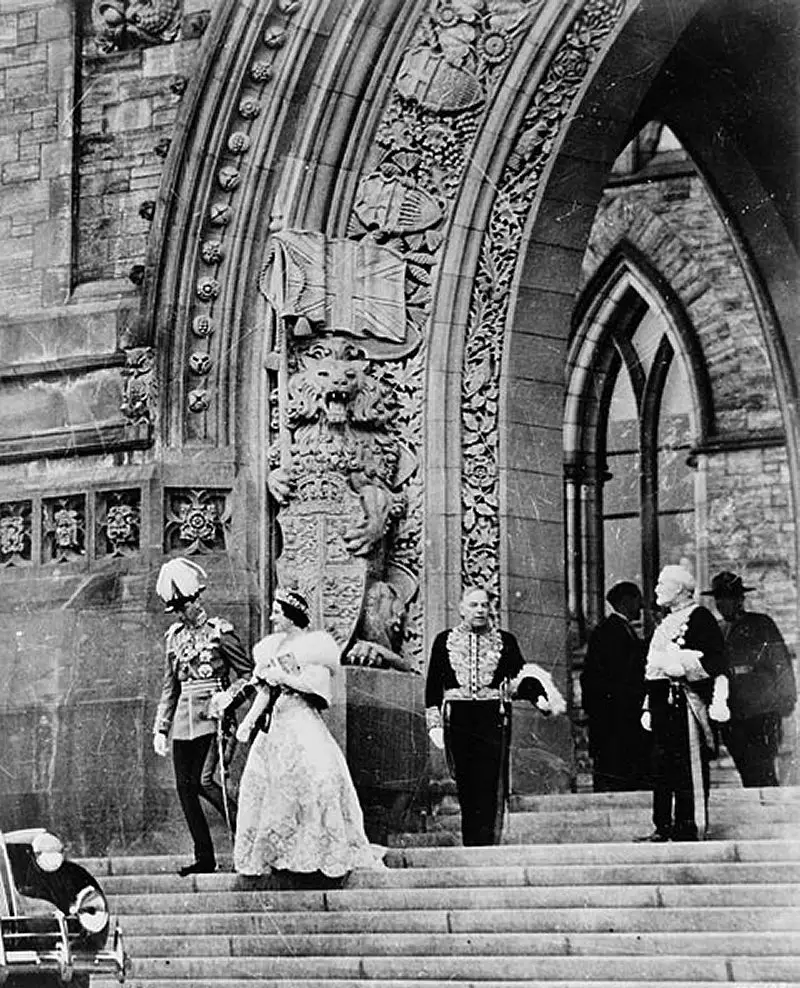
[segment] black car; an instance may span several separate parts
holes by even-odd
[[[124,981],[126,960],[119,927],[112,929],[107,900],[95,878],[84,867],[65,859],[62,841],[42,828],[0,833],[0,984],[38,988],[88,988],[92,973]]]

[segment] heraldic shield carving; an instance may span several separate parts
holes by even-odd
[[[362,557],[355,557],[348,552],[344,537],[347,531],[358,524],[362,515],[360,499],[350,488],[344,476],[329,475],[308,475],[297,483],[292,497],[278,514],[284,549],[276,563],[279,584],[297,587],[306,597],[318,622],[330,632],[343,650],[350,641],[359,617],[366,587],[367,561]]]
[[[275,565],[280,584],[299,588],[312,604],[313,623],[326,627],[341,645],[345,662],[408,669],[401,655],[398,633],[408,603],[416,588],[414,579],[387,564],[394,522],[405,512],[405,499],[399,488],[417,466],[413,457],[387,427],[392,414],[392,397],[374,370],[372,348],[383,354],[393,345],[401,352],[408,344],[405,334],[404,286],[392,251],[383,256],[376,244],[363,257],[370,261],[362,267],[353,263],[355,254],[326,242],[323,235],[281,231],[259,284],[274,313],[274,344],[267,366],[276,372],[277,436],[268,451],[267,486],[278,504],[277,523],[281,536],[280,553]],[[373,299],[368,288],[378,272],[393,272],[393,279],[381,279],[381,292]],[[341,321],[345,312],[354,320],[347,339]],[[344,265],[332,273],[328,264]]]

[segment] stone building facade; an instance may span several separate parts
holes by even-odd
[[[724,566],[742,568],[792,640],[796,639],[796,281],[796,203],[784,177],[793,158],[791,72],[770,88],[770,102],[737,116],[730,84],[791,61],[792,3],[772,0],[759,10],[735,0],[723,13],[774,50],[766,65],[723,43],[718,0],[641,0],[391,0],[385,1],[7,0],[0,12],[0,400],[0,606],[4,824],[46,820],[89,849],[131,845],[166,818],[171,803],[168,769],[151,754],[149,739],[165,624],[152,590],[159,565],[169,554],[192,554],[209,570],[209,603],[254,641],[265,628],[265,601],[277,579],[302,586],[342,643],[348,686],[338,726],[361,793],[397,817],[443,767],[430,762],[420,712],[426,651],[434,633],[453,620],[461,586],[479,581],[496,591],[501,617],[571,691],[574,646],[598,614],[609,563],[603,555],[600,432],[577,375],[585,357],[611,387],[614,359],[599,311],[644,320],[638,285],[687,375],[689,433],[673,450],[688,468],[692,510],[686,543],[702,579]],[[571,788],[577,773],[568,720],[534,725],[521,711],[514,760],[516,788]],[[706,179],[672,148],[626,163],[625,148],[654,121],[667,122]],[[655,568],[653,499],[645,499],[641,559]],[[700,94],[692,81],[701,50],[714,69]]]

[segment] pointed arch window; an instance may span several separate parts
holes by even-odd
[[[708,434],[711,414],[707,376],[695,336],[675,298],[654,271],[629,247],[623,244],[594,277],[576,311],[578,317],[569,356],[565,426],[567,530],[570,609],[581,628],[594,623],[604,614],[604,589],[621,579],[639,582],[650,602],[659,566],[685,557],[694,562],[697,554],[696,509],[701,493],[696,472],[690,464],[692,449]]]

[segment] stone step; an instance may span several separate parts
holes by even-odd
[[[287,988],[366,988],[447,988],[582,985],[645,988],[714,984],[724,981],[761,988],[780,988],[800,981],[800,840],[740,839],[664,844],[596,843],[507,844],[493,848],[409,847],[387,851],[387,870],[357,870],[342,887],[275,888],[272,879],[244,880],[229,871],[180,879],[173,871],[184,857],[98,858],[92,862],[121,921],[133,962],[127,988],[247,988],[254,984]],[[95,979],[92,988],[111,988]],[[741,805],[755,805],[751,795]]]
[[[589,981],[584,977],[574,980],[563,980],[553,979],[543,982],[528,978],[521,980],[427,979],[400,979],[392,978],[377,980],[370,978],[281,978],[261,977],[258,984],[278,988],[535,988],[540,984],[546,984],[548,988],[584,988],[589,983],[595,988],[719,988],[719,981],[679,980],[599,980]],[[126,980],[125,988],[188,988],[185,979],[167,978],[145,979],[134,977]],[[227,978],[210,980],[200,977],[192,980],[190,988],[252,988],[254,982],[250,979]],[[92,988],[118,988],[118,983],[114,981],[92,979]],[[765,988],[764,982],[738,981],[737,988]],[[795,982],[771,982],[767,988],[796,988]]]
[[[347,889],[496,887],[602,885],[712,884],[766,883],[775,884],[800,883],[800,861],[745,864],[740,862],[715,863],[711,862],[650,864],[642,863],[591,865],[587,864],[478,867],[411,868],[355,871],[346,881]],[[174,875],[151,875],[111,876],[104,879],[103,889],[110,896],[184,892],[183,880]],[[195,887],[207,893],[253,891],[256,884],[231,873],[217,873],[195,882]],[[258,888],[270,889],[271,878],[257,881]]]
[[[415,868],[436,867],[467,867],[513,865],[558,864],[570,865],[722,862],[730,861],[751,862],[800,861],[800,839],[775,841],[752,840],[656,843],[613,843],[602,845],[595,843],[504,845],[489,847],[459,847],[439,848],[413,847],[391,850],[386,858],[397,867]]]
[[[747,932],[786,932],[793,934],[800,930],[800,907],[763,907],[741,906],[734,908],[712,906],[646,909],[580,906],[560,908],[433,910],[355,910],[344,912],[277,912],[136,914],[124,917],[125,935],[135,937],[162,934],[166,931],[175,936],[191,937],[251,935],[266,936],[376,934],[420,934],[430,935],[443,934],[570,933],[691,933],[701,930],[712,933]]]
[[[749,884],[663,885],[599,885],[595,886],[423,888],[344,889],[323,891],[294,891],[205,892],[199,895],[193,891],[116,896],[112,904],[119,917],[132,914],[194,912],[250,912],[260,909],[285,912],[312,911],[427,909],[512,909],[616,906],[641,908],[716,906],[800,906],[800,887],[793,885]]]
[[[509,797],[509,807],[512,813],[519,810],[581,813],[588,809],[624,807],[650,807],[652,802],[652,792],[648,790],[593,793],[513,794]],[[790,803],[800,806],[800,787],[780,787],[750,788],[735,788],[714,790],[710,798],[712,805],[740,807],[744,804],[768,805]]]
[[[570,843],[626,844],[653,829],[649,817],[643,815],[639,824],[575,827],[568,821],[559,820],[545,824],[534,814],[530,814],[531,819],[523,825],[509,818],[502,837],[503,844]],[[713,822],[708,836],[709,840],[793,840],[800,834],[800,826],[797,822],[777,823],[754,822],[749,824],[726,821]],[[422,833],[397,833],[389,835],[388,844],[392,848],[420,847],[455,847],[461,844],[459,819],[455,814],[447,825]]]
[[[599,824],[592,827],[589,832],[585,827],[576,832],[567,821],[552,824],[543,822],[534,814],[519,814],[510,820],[503,834],[503,842],[511,844],[528,843],[544,840],[551,842],[562,843],[590,841],[604,843],[629,842],[650,832],[653,827],[649,815],[643,816],[639,822],[621,823],[612,818],[606,826]],[[760,839],[795,839],[800,833],[800,826],[792,817],[782,822],[772,821],[768,822],[712,821],[707,836],[707,840],[726,840],[739,838]]]
[[[395,979],[456,979],[478,981],[496,978],[500,961],[493,956],[439,957],[417,956],[254,957],[169,957],[134,958],[130,977],[144,980],[162,978],[182,979],[195,986],[198,979],[236,979],[262,982],[265,978],[290,980],[293,984],[300,978]],[[754,981],[767,983],[800,981],[800,957],[744,957],[707,954],[703,956],[690,955],[650,956],[515,956],[502,959],[502,973],[509,980],[534,979],[538,982],[557,980],[587,981],[587,973],[598,980]]]
[[[507,815],[506,825],[508,829],[526,830],[533,828],[544,830],[570,828],[622,828],[647,826],[651,818],[651,804],[638,806],[624,806],[588,807],[581,811],[573,813],[567,812],[521,809]],[[769,804],[743,801],[733,811],[728,808],[725,815],[735,812],[735,818],[724,824],[715,820],[715,816],[720,816],[720,808],[713,801],[708,809],[711,825],[722,829],[755,823],[772,824],[788,823],[797,825],[800,820],[800,804],[793,802],[777,802]],[[447,813],[429,817],[429,825],[453,829],[460,828],[460,813]]]
[[[744,933],[738,931],[723,933],[555,933],[439,933],[396,933],[389,937],[384,934],[246,934],[185,937],[185,935],[128,937],[127,945],[133,957],[189,958],[194,956],[231,957],[416,956],[420,957],[485,956],[660,956],[791,956],[797,953],[797,944],[783,932]]]
[[[724,841],[680,842],[661,844],[612,843],[604,846],[593,843],[507,845],[465,848],[460,846],[445,848],[430,848],[415,846],[388,850],[385,859],[390,868],[476,867],[523,866],[539,864],[592,864],[727,862],[800,861],[800,839],[771,841],[741,839]],[[187,862],[185,857],[174,855],[151,855],[147,856],[83,858],[79,860],[106,885],[108,876],[168,875],[177,881],[176,869]],[[230,857],[220,858],[219,871],[213,875],[193,876],[180,881],[190,887],[216,881],[221,873],[229,873],[232,866]]]

